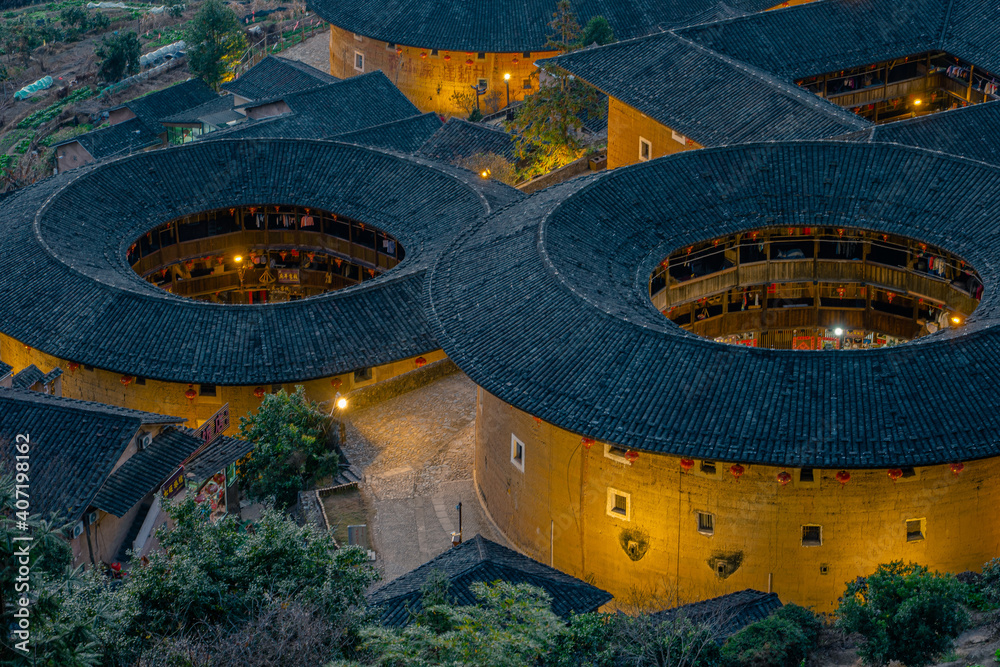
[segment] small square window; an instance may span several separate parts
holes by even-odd
[[[283,388],[281,384],[272,384],[271,387],[271,392],[273,393],[277,393],[283,389],[281,388]]]
[[[799,475],[799,481],[802,482],[809,483],[814,482],[814,473],[812,468],[801,468]]]
[[[432,49],[431,51],[431,55],[432,57],[436,57],[440,54],[439,53],[438,49]]]
[[[804,525],[802,528],[802,538],[801,542],[802,546],[822,546],[822,527],[818,525]]]
[[[511,462],[516,468],[522,472],[524,472],[524,467],[525,447],[524,443],[513,434],[511,436]]]
[[[906,538],[908,542],[915,541],[920,541],[925,539],[925,531],[924,527],[925,523],[924,519],[910,519],[906,521]]]
[[[360,35],[356,33],[355,32],[353,36],[355,40],[359,42],[363,41],[363,37]]]
[[[94,366],[85,364],[84,367],[84,369],[88,371],[92,371],[94,370]]]
[[[829,565],[827,564],[821,564],[820,567],[820,574],[823,575],[828,575],[829,573]]]
[[[604,453],[605,457],[617,462],[630,465],[633,464],[628,455],[629,450],[619,446],[606,443],[604,447]]]
[[[715,475],[717,471],[716,464],[714,461],[703,460],[700,465],[700,470],[703,474],[710,475]]]
[[[901,467],[902,475],[903,479],[916,477],[916,470],[912,467]]]
[[[522,81],[522,89],[528,90],[532,90],[532,86],[530,78],[524,78]]]
[[[710,514],[711,513],[698,512],[698,532],[707,535],[714,535],[714,515]]]
[[[201,384],[199,388],[199,394],[202,396],[208,396],[213,397],[217,395],[217,390],[215,385],[211,384]]]
[[[651,142],[641,137],[639,139],[639,161],[647,161],[651,159],[652,148],[651,147]]]
[[[479,78],[477,84],[478,89],[481,90],[487,90],[488,88],[488,80],[484,78]]]
[[[146,378],[137,376],[136,378],[135,376],[135,384],[138,385],[146,385]]]
[[[355,50],[354,67],[357,71],[364,72],[364,54]]]
[[[631,521],[631,494],[608,486],[607,493],[607,500],[606,511],[607,515],[620,520]]]
[[[523,57],[526,58],[526,59],[531,57],[531,56],[530,52],[523,52]]]
[[[486,53],[484,52],[481,52],[477,53],[477,59],[481,60],[485,60],[486,56]]]
[[[373,376],[373,372],[371,367],[366,367],[354,371],[354,382],[361,382],[371,380]]]
[[[673,140],[681,144],[686,144],[687,139],[684,135],[680,134],[675,131],[671,130],[671,135]]]
[[[387,43],[386,45],[386,49],[389,50],[395,50],[396,46],[395,43]]]

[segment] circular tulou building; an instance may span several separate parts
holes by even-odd
[[[482,502],[501,531],[523,552],[622,597],[652,595],[683,603],[748,588],[776,591],[782,599],[830,612],[848,580],[871,573],[878,564],[902,558],[952,573],[977,568],[1000,552],[1000,388],[1000,328],[996,298],[1000,170],[968,160],[893,145],[806,142],[705,149],[568,182],[509,206],[465,233],[439,258],[428,281],[428,308],[436,338],[450,358],[479,385],[474,477]]]
[[[516,191],[466,172],[345,144],[303,140],[221,140],[137,155],[60,175],[15,193],[0,204],[3,233],[0,259],[0,358],[18,371],[33,364],[45,370],[61,367],[64,396],[184,417],[195,426],[228,402],[234,416],[256,409],[265,394],[302,383],[312,399],[323,401],[444,359],[421,308],[426,272],[446,242],[453,239],[463,226],[520,197]]]

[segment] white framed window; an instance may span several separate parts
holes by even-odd
[[[622,464],[631,465],[631,461],[626,456],[628,449],[607,443],[604,446],[604,455],[605,457]]]
[[[524,472],[525,444],[512,433],[511,436],[511,462],[519,471]]]
[[[925,539],[926,535],[926,518],[917,518],[915,519],[909,519],[905,520],[906,539],[907,542],[921,541]]]
[[[608,486],[607,493],[607,502],[606,511],[607,515],[620,520],[631,521],[631,513],[632,509],[631,498],[631,494]]]
[[[396,44],[394,43],[386,43],[386,49],[394,51],[396,48]]]
[[[699,533],[708,536],[714,535],[714,515],[706,512],[697,512],[697,528]]]
[[[650,141],[640,136],[639,141],[639,161],[647,161],[651,159],[652,153],[652,147]]]
[[[354,69],[361,72],[364,72],[364,54],[359,51],[354,51]]]
[[[360,35],[356,33],[354,33],[353,36],[356,41],[361,42],[363,41],[363,37]]]
[[[686,145],[687,139],[684,135],[680,134],[673,130],[671,130],[671,135],[673,140],[683,145]]]
[[[818,525],[804,525],[801,527],[802,533],[801,542],[802,546],[822,546],[822,526]]]

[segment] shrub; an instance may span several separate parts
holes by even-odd
[[[773,616],[791,621],[801,629],[805,635],[811,646],[810,649],[814,648],[818,640],[819,634],[822,624],[819,618],[815,613],[808,609],[792,603],[789,603],[778,610],[774,612]]]
[[[953,576],[931,572],[923,566],[896,561],[879,566],[874,574],[850,582],[836,612],[838,625],[846,631],[858,633],[865,639],[857,651],[865,663],[872,665],[883,665],[892,660],[900,661],[910,667],[922,667],[952,647],[952,639],[968,626],[969,618],[962,604],[965,598],[965,586]]]
[[[992,605],[1000,605],[1000,558],[995,558],[983,566],[982,575],[980,582],[980,592],[988,603]]]
[[[812,650],[814,644],[795,620],[780,616],[776,613],[767,618],[747,626],[730,638],[722,648],[722,657],[726,665],[754,667],[794,667],[802,662]]]

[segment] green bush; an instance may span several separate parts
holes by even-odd
[[[1000,558],[995,558],[983,566],[980,584],[980,592],[988,603],[992,605],[1000,605]]]
[[[953,638],[968,626],[969,618],[963,605],[966,595],[966,587],[952,575],[931,572],[923,566],[896,561],[879,566],[875,573],[849,583],[836,612],[838,626],[848,632],[859,633],[864,639],[857,652],[868,665],[884,665],[894,659],[911,667],[922,667],[951,648]]]
[[[792,603],[789,603],[778,610],[774,612],[773,616],[791,621],[803,631],[812,648],[814,648],[818,640],[822,624],[819,618],[815,613],[808,609]]]
[[[814,646],[805,632],[794,620],[773,614],[767,618],[747,626],[730,638],[722,648],[723,663],[735,667],[796,667],[808,656]]]

